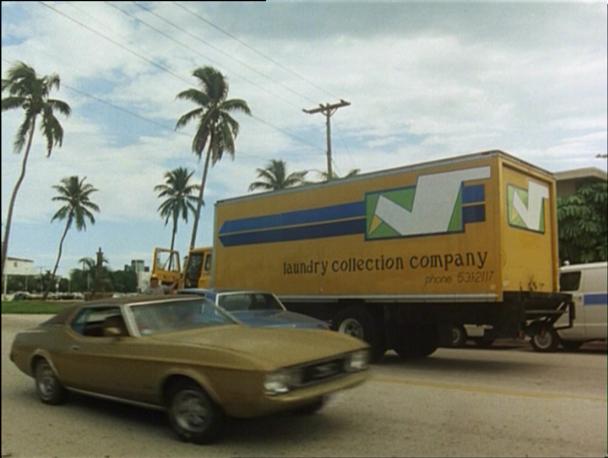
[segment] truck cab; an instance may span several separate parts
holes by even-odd
[[[181,268],[179,251],[162,248],[154,248],[152,275],[158,277],[161,285],[172,285],[176,288],[208,288],[210,285],[212,262],[212,247],[201,247],[190,250],[189,254],[184,258],[183,269]]]

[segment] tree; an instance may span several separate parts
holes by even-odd
[[[173,250],[180,214],[183,220],[187,223],[189,212],[195,213],[195,209],[194,205],[198,200],[191,194],[200,187],[189,183],[194,172],[190,171],[186,168],[179,167],[169,172],[165,173],[165,183],[154,187],[154,190],[158,192],[158,198],[166,198],[158,208],[160,215],[165,221],[165,225],[172,219],[173,227],[171,241],[171,250]]]
[[[113,271],[110,273],[112,282],[112,287],[113,291],[118,292],[124,293],[135,292],[137,291],[137,276],[135,272],[129,269],[121,271]]]
[[[260,189],[265,190],[278,190],[301,185],[305,183],[305,177],[308,171],[299,171],[287,174],[287,167],[285,162],[281,160],[271,160],[265,169],[256,169],[260,181],[255,181],[250,184],[249,191],[252,191]]]
[[[598,261],[606,261],[608,256],[608,186],[606,182],[583,185],[572,195],[558,199],[558,226],[560,259],[563,261],[567,260],[571,263],[584,263]]]
[[[24,119],[17,132],[14,143],[14,153],[20,153],[25,148],[21,166],[21,172],[13,189],[9,204],[1,256],[1,268],[3,273],[7,254],[10,231],[17,194],[25,176],[27,162],[32,144],[32,140],[38,117],[41,116],[40,129],[47,142],[47,157],[50,157],[53,147],[62,145],[63,137],[63,128],[55,116],[55,110],[67,117],[71,112],[69,105],[63,101],[49,98],[49,94],[53,88],[59,89],[60,79],[58,75],[54,74],[38,77],[34,69],[22,62],[18,62],[7,71],[6,79],[2,79],[1,87],[2,93],[8,92],[8,97],[1,99],[2,111],[19,108],[24,109]]]
[[[329,181],[330,179],[332,180],[350,178],[350,177],[358,175],[360,171],[361,170],[357,168],[351,170],[345,175],[341,177],[334,171],[331,177],[329,177],[328,172],[324,171],[319,171],[320,176],[322,182]]]
[[[99,212],[99,206],[90,200],[90,195],[97,190],[91,184],[85,183],[86,177],[81,179],[77,176],[62,178],[60,185],[52,186],[59,194],[51,200],[65,203],[55,214],[52,218],[51,222],[55,220],[66,220],[65,228],[60,241],[57,258],[52,274],[52,281],[54,279],[62,253],[63,244],[67,234],[73,223],[78,231],[86,230],[86,221],[89,220],[91,224],[95,224],[95,219],[91,211],[95,211]],[[48,287],[44,294],[44,300],[47,297],[49,290]]]
[[[197,78],[202,90],[191,88],[179,93],[176,98],[193,102],[199,106],[180,117],[177,122],[176,129],[186,126],[190,121],[198,120],[198,126],[192,142],[192,150],[200,160],[206,146],[207,152],[205,160],[195,215],[190,246],[191,250],[195,244],[206,181],[210,160],[213,165],[223,158],[224,151],[234,158],[235,151],[235,141],[239,131],[239,124],[230,114],[239,111],[249,115],[252,113],[247,103],[241,99],[227,99],[229,86],[223,74],[212,67],[206,66],[194,70],[193,76]]]

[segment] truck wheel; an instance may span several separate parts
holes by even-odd
[[[424,326],[419,328],[414,328],[412,327],[405,331],[399,343],[396,345],[395,350],[401,359],[406,360],[426,357],[433,353],[438,347],[438,340],[437,331],[434,326]]]
[[[467,338],[467,334],[464,326],[460,325],[454,325],[452,328],[452,334],[451,347],[462,347],[465,345]]]
[[[556,331],[551,327],[549,328],[541,328],[531,339],[531,344],[534,350],[541,352],[553,352],[556,350],[559,343],[559,338]]]
[[[493,344],[495,340],[496,339],[491,338],[481,337],[482,338],[478,338],[474,339],[475,344],[479,347],[482,348],[490,348]]]
[[[576,341],[570,341],[562,340],[561,343],[565,350],[568,351],[575,351],[579,350],[583,343],[584,342]]]
[[[223,422],[223,412],[196,383],[185,380],[177,383],[171,388],[168,398],[169,399],[167,410],[170,424],[181,440],[198,444],[204,444],[212,442],[219,436]]]
[[[384,355],[386,349],[379,326],[377,326],[373,316],[364,308],[355,306],[344,309],[337,313],[333,320],[333,326],[336,331],[355,337],[368,343],[371,347],[371,361],[376,362],[380,361]]]

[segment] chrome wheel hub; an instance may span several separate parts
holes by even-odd
[[[54,374],[50,367],[46,366],[39,372],[38,381],[38,387],[41,394],[43,398],[47,399],[52,397],[56,389],[56,382]]]
[[[173,412],[175,420],[182,429],[192,432],[200,432],[207,428],[209,412],[206,401],[200,393],[192,390],[186,390],[177,394],[173,402]]]
[[[338,329],[339,332],[361,339],[364,339],[364,334],[363,327],[359,321],[355,319],[351,318],[347,318],[341,323]]]

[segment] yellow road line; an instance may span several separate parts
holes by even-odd
[[[458,384],[454,383],[444,383],[420,379],[413,379],[379,376],[375,375],[369,380],[372,382],[417,386],[429,388],[443,389],[461,391],[472,393],[478,393],[498,395],[544,399],[561,400],[565,398],[580,400],[584,400],[607,403],[607,399],[602,397],[588,396],[565,393],[539,392],[531,391],[515,390],[504,388]]]

